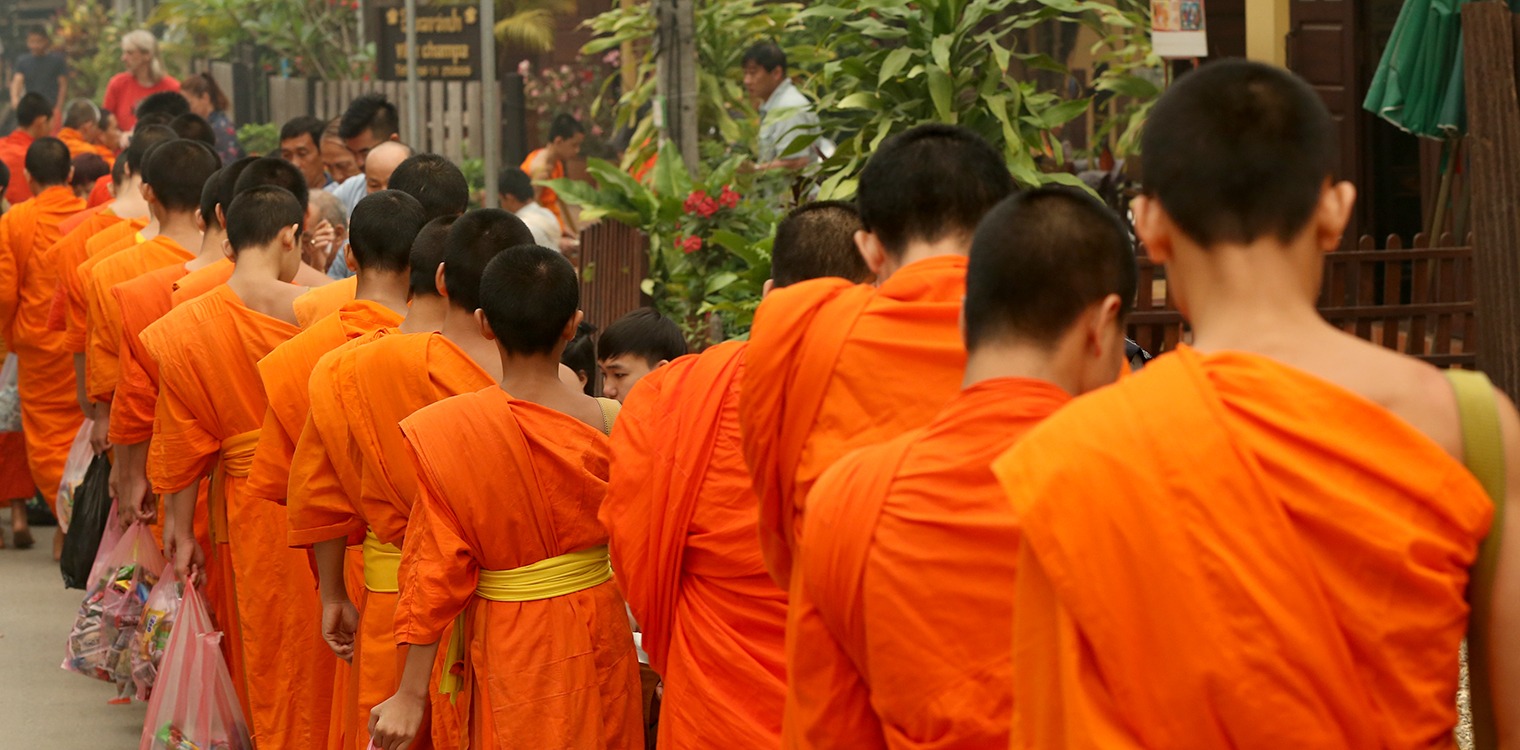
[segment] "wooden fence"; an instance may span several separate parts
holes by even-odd
[[[1459,247],[1448,234],[1433,248],[1427,236],[1418,235],[1408,250],[1396,236],[1388,238],[1386,249],[1376,249],[1374,238],[1362,236],[1355,250],[1328,252],[1319,306],[1320,312],[1331,324],[1358,337],[1441,366],[1476,366],[1477,331],[1471,242]],[[1171,296],[1162,268],[1141,257],[1136,311],[1129,320],[1129,336],[1154,355],[1169,350],[1188,339],[1186,325]]]
[[[485,123],[481,84],[477,82],[449,81],[428,81],[421,85],[422,100],[420,107],[422,134],[404,134],[406,142],[416,150],[439,154],[453,160],[482,157],[484,145],[482,139]],[[340,117],[353,99],[371,92],[384,93],[397,108],[398,116],[404,125],[409,101],[408,86],[402,81],[314,81],[302,78],[269,78],[270,121],[279,124],[301,115],[311,115],[325,120]]]
[[[648,275],[648,239],[639,230],[615,221],[603,221],[586,228],[582,234],[579,261],[582,283],[581,305],[586,321],[602,329],[628,312],[653,303],[641,291],[642,282]]]

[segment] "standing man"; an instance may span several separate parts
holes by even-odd
[[[758,106],[760,118],[757,170],[789,169],[796,170],[818,161],[823,155],[821,142],[793,147],[792,143],[818,131],[819,121],[811,103],[789,79],[787,54],[775,43],[769,41],[755,44],[742,57],[744,86]]]
[[[26,157],[29,149],[35,140],[49,135],[52,131],[53,115],[52,105],[43,95],[33,92],[22,95],[15,109],[18,126],[13,132],[0,139],[0,160],[9,168],[12,178],[5,192],[5,199],[14,206],[32,197],[33,193],[24,174]]]
[[[531,178],[519,167],[505,167],[498,176],[498,191],[500,195],[500,207],[521,218],[532,232],[536,244],[553,249],[559,249],[560,230],[557,215],[537,202]]]
[[[528,174],[535,184],[547,180],[564,178],[566,174],[566,162],[577,157],[585,138],[585,130],[582,124],[570,115],[561,113],[555,117],[550,126],[548,145],[530,153],[521,165],[521,169]],[[555,214],[559,224],[561,236],[578,245],[579,231],[575,220],[568,209],[558,201],[557,195],[551,188],[538,186],[538,203]]]
[[[388,141],[377,145],[369,154],[365,161],[363,171],[367,196],[387,189],[391,176],[402,163],[412,155],[412,149],[399,141]]]
[[[28,50],[16,59],[15,72],[10,82],[10,103],[13,109],[18,107],[21,99],[26,93],[33,92],[40,94],[54,107],[54,120],[61,119],[59,109],[68,94],[68,64],[62,52],[51,50],[51,40],[46,30],[35,26],[27,32],[26,43]]]
[[[326,172],[320,145],[325,125],[322,120],[309,116],[302,116],[291,119],[282,126],[279,137],[280,156],[298,167],[306,179],[309,190],[317,190],[329,187],[334,181]]]
[[[399,140],[399,122],[397,108],[382,93],[372,93],[358,97],[351,103],[339,122],[338,134],[354,158],[359,173],[345,181],[333,190],[350,214],[357,204],[367,193],[367,181],[363,171],[368,156],[375,147],[387,141]]]

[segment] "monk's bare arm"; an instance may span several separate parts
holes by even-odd
[[[372,710],[369,728],[374,745],[381,750],[403,750],[408,747],[420,728],[427,703],[432,671],[439,647],[438,641],[430,644],[410,644],[396,694]]]
[[[76,398],[81,409],[86,418],[94,419],[95,415],[93,404],[88,398],[85,371],[86,373],[86,354],[77,353],[72,356],[76,378]]]
[[[352,661],[359,615],[348,594],[344,577],[344,562],[347,539],[340,537],[316,543],[313,549],[319,580],[319,589],[322,605],[322,637],[334,654],[345,661]]]
[[[157,513],[149,491],[146,470],[148,442],[130,445],[115,446],[114,460],[112,466],[112,491],[120,509],[136,519],[151,521]]]
[[[1504,525],[1502,529],[1495,528],[1490,533],[1502,533],[1500,551],[1494,579],[1494,590],[1491,596],[1492,608],[1488,632],[1493,635],[1491,641],[1500,634],[1520,633],[1520,417],[1511,401],[1501,396],[1501,423],[1505,446],[1507,489],[1504,511]],[[1500,748],[1511,749],[1520,748],[1520,647],[1510,638],[1489,643],[1489,651],[1492,700]]]
[[[188,487],[169,494],[165,499],[166,513],[166,528],[172,529],[172,540],[165,539],[177,573],[182,581],[193,581],[202,582],[205,563],[204,551],[200,549],[194,535],[193,520],[197,496],[198,484],[193,482]]]

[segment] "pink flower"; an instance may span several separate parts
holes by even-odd
[[[616,49],[612,49],[601,58],[603,63],[610,66],[617,66],[621,63],[620,56],[620,50]]]
[[[703,246],[703,242],[701,238],[696,236],[689,236],[678,239],[677,245],[684,253],[689,254],[699,251]]]
[[[718,199],[719,204],[724,208],[734,208],[740,203],[740,195],[732,189],[730,185],[724,185]]]
[[[521,60],[517,67],[517,72],[521,75],[526,76],[530,74],[531,70],[531,63],[527,60]]]

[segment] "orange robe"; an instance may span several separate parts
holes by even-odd
[[[11,177],[4,195],[5,200],[14,206],[33,197],[31,190],[25,175],[25,160],[26,152],[35,139],[19,128],[0,138],[0,161],[8,167]]]
[[[47,330],[46,320],[58,278],[53,268],[43,261],[42,253],[59,239],[58,226],[67,217],[85,207],[68,186],[54,186],[0,216],[0,336],[18,357],[18,384],[28,464],[33,481],[51,507],[55,501],[69,449],[83,419],[76,397],[73,361],[58,333]]]
[[[558,200],[557,193],[550,188],[535,186],[537,191],[537,200],[540,205],[554,213],[563,232],[567,225],[563,207]],[[531,177],[533,173],[533,164],[544,150],[543,148],[532,151],[521,164],[521,169]],[[561,161],[556,161],[551,171],[550,179],[563,179],[566,175],[565,164]]]
[[[311,327],[315,323],[327,317],[355,299],[358,277],[353,276],[326,285],[315,287],[295,300],[294,307],[297,321],[303,329]]]
[[[89,270],[84,294],[87,306],[87,325],[86,394],[93,402],[104,403],[112,400],[119,376],[119,356],[122,334],[121,310],[110,290],[116,285],[155,270],[171,266],[181,266],[195,257],[195,253],[166,236],[161,235],[104,258]]]
[[[106,204],[114,199],[112,192],[112,175],[102,175],[96,182],[88,198],[89,205],[93,207]]]
[[[222,554],[230,554],[237,627],[230,635],[240,641],[245,669],[244,689],[254,741],[261,750],[309,749],[326,744],[335,658],[320,637],[320,604],[305,553],[287,547],[283,508],[248,497],[246,490],[247,471],[267,406],[256,363],[299,331],[292,325],[249,309],[225,284],[169,312],[142,332],[142,341],[158,364],[161,385],[147,471],[155,492],[165,495],[189,487],[217,467],[221,476],[211,491],[212,516]]]
[[[368,528],[384,543],[401,545],[417,492],[416,476],[398,422],[423,407],[451,396],[477,391],[492,385],[492,377],[443,334],[405,334],[383,330],[355,340],[324,357],[310,379],[311,407],[293,459],[289,506],[292,545],[303,546],[343,536],[363,535]],[[361,622],[353,662],[357,688],[348,707],[354,727],[368,727],[369,709],[393,695],[398,686],[401,655],[395,639],[395,613],[399,593],[362,590]],[[430,747],[457,747],[458,728],[446,698],[434,692]],[[362,729],[348,746],[364,750],[369,736]],[[412,750],[429,747],[421,738]]]
[[[140,231],[146,223],[135,220],[117,221],[102,229],[84,243],[84,255],[76,259],[66,255],[66,250],[61,249],[55,263],[62,274],[58,294],[64,297],[63,329],[67,332],[64,338],[69,351],[76,354],[85,354],[88,350],[88,303],[85,292],[90,274],[96,264],[116,253],[132,247],[144,241]]]
[[[1013,600],[1013,747],[1453,748],[1459,648],[1466,624],[1468,572],[1492,517],[1492,504],[1464,466],[1395,414],[1328,381],[1250,353],[1203,354],[1184,346],[1115,386],[1079,399],[1026,438],[994,466],[1019,518],[1022,538]]]
[[[601,430],[540,405],[516,400],[495,385],[426,407],[401,422],[417,468],[418,498],[409,522],[401,566],[395,637],[398,644],[438,642],[450,632],[455,617],[465,613],[468,660],[457,708],[467,719],[469,748],[642,749],[643,745],[639,672],[624,602],[612,580],[571,594],[528,602],[494,602],[474,595],[480,570],[503,571],[607,544],[607,533],[595,516],[605,492],[609,449]]]
[[[777,290],[760,305],[753,328],[740,408],[745,453],[760,506],[760,537],[768,569],[780,585],[787,586],[808,490],[826,468],[853,449],[881,442],[925,424],[959,392],[966,357],[958,323],[965,286],[966,257],[941,255],[904,266],[878,287],[851,284],[841,279],[816,279]]]
[[[72,128],[64,127],[59,130],[56,137],[68,147],[71,157],[76,157],[86,154],[93,154],[99,156],[110,166],[114,166],[116,155],[109,149],[85,140],[79,132]]]
[[[970,386],[925,427],[855,452],[835,463],[816,483],[808,511],[808,539],[795,560],[796,594],[790,610],[786,728],[787,747],[916,748],[1007,748],[1013,700],[1010,647],[1015,555],[1019,538],[1015,516],[990,464],[1071,398],[1057,386],[1040,380],[1001,378]]]
[[[231,277],[235,264],[229,259],[223,258],[188,273],[175,282],[171,298],[172,304],[176,306],[200,296],[226,283]]]
[[[650,664],[665,682],[659,732],[661,748],[779,747],[786,677],[784,648],[787,596],[767,574],[759,547],[755,499],[742,452],[738,412],[747,343],[727,341],[696,356],[683,357],[647,375],[626,401],[612,438],[611,480],[599,517],[608,530],[617,580],[639,623]]]
[[[106,229],[124,220],[104,205],[91,208],[76,214],[59,226],[63,236],[48,252],[47,261],[53,265],[60,281],[49,312],[48,323],[49,330],[69,331],[68,321],[71,310],[71,291],[82,301],[82,282],[77,275],[79,265],[88,258],[88,242]],[[82,331],[84,309],[82,305],[78,310],[81,317],[77,321]],[[141,228],[143,222],[138,222],[133,231]]]

